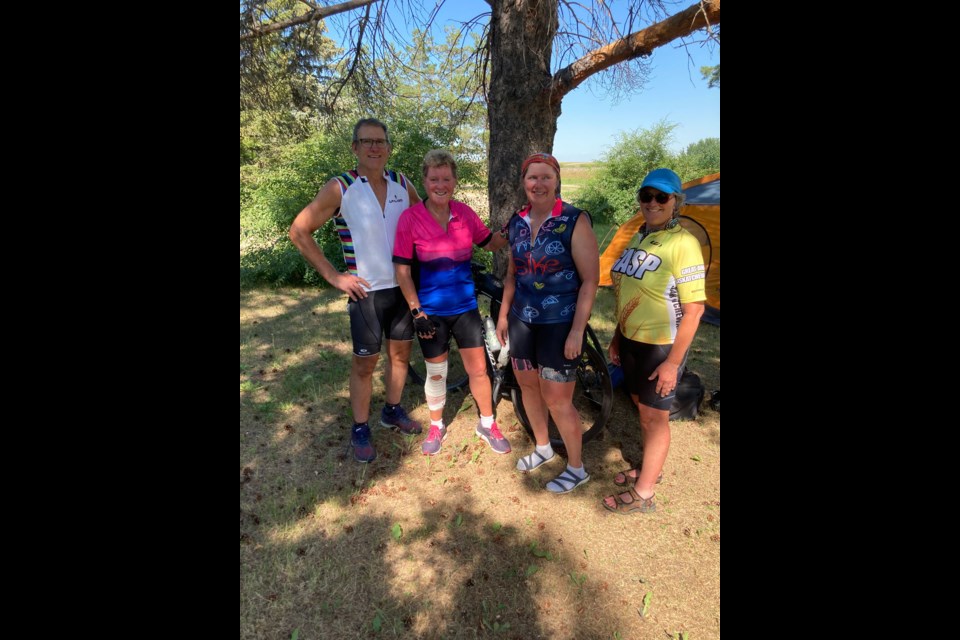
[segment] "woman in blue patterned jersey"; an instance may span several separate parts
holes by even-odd
[[[521,180],[529,203],[513,215],[506,225],[511,255],[504,283],[503,300],[497,326],[497,338],[504,344],[509,335],[511,362],[522,390],[522,401],[536,438],[535,450],[518,460],[517,468],[526,473],[555,457],[548,437],[548,415],[553,417],[568,453],[568,466],[557,477],[546,484],[546,490],[556,493],[567,493],[590,479],[581,461],[582,426],[573,402],[577,366],[583,351],[585,330],[594,301],[599,279],[599,253],[589,214],[560,199],[560,169],[558,161],[551,154],[537,153],[525,159],[521,169]]]

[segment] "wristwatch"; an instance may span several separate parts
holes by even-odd
[[[412,309],[411,310],[411,316],[416,317],[423,313],[423,309],[420,307],[416,307]]]

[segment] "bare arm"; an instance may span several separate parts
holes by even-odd
[[[581,215],[577,221],[571,241],[571,249],[576,268],[582,282],[578,295],[575,313],[571,328],[564,346],[564,356],[568,359],[577,358],[581,353],[584,332],[592,310],[599,282],[599,252],[596,238],[585,215]]]
[[[411,266],[402,264],[395,263],[395,272],[398,283],[411,311],[415,308],[420,306],[419,299],[411,273]],[[432,338],[435,334],[436,330],[434,322],[428,320],[429,316],[425,311],[421,311],[414,319],[415,331],[419,337],[427,339]]]
[[[413,207],[412,206],[420,202],[421,200],[418,193],[416,189],[408,177],[407,182],[407,189],[409,200],[409,206]]]
[[[410,310],[421,306],[416,288],[412,278],[411,266],[409,265],[395,263],[395,269],[396,277],[401,290]]]
[[[515,281],[515,267],[512,254],[508,258],[507,272],[503,282],[504,285],[499,316],[496,329],[497,337],[501,345],[506,345],[508,336],[508,318],[510,309],[515,293],[516,282]]]
[[[494,252],[504,247],[507,243],[507,239],[506,235],[502,235],[499,231],[493,231],[490,240],[483,248],[483,249]]]
[[[701,302],[694,302],[681,304],[683,314],[672,346],[666,360],[657,367],[648,379],[652,380],[658,376],[656,391],[662,396],[666,395],[676,387],[678,369],[692,342],[705,309],[705,304]]]
[[[339,183],[336,179],[331,179],[321,189],[315,198],[296,216],[289,231],[289,238],[311,266],[313,266],[324,279],[334,287],[348,294],[352,301],[368,297],[362,286],[370,287],[369,283],[364,279],[350,274],[338,272],[326,257],[312,234],[331,219],[340,206],[342,198]]]

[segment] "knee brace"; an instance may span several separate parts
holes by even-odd
[[[448,363],[446,360],[439,363],[426,362],[426,381],[424,386],[427,403],[430,410],[438,410],[443,408],[445,404],[447,371],[448,371]],[[436,377],[440,379],[433,379]]]

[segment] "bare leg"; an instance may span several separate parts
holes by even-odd
[[[469,377],[469,387],[482,416],[493,416],[491,383],[487,374],[487,357],[484,347],[473,348],[461,349],[460,354],[466,371]]]
[[[578,468],[582,466],[581,456],[583,431],[579,415],[574,406],[572,400],[576,382],[563,383],[540,379],[540,387],[545,401],[563,440],[568,456],[568,465]]]
[[[378,359],[378,355],[363,357],[353,355],[349,384],[351,404],[353,412],[354,423],[364,423],[369,419],[370,405],[372,393],[372,378]]]
[[[668,452],[671,438],[668,410],[658,410],[642,404],[637,403],[637,396],[632,396],[634,402],[638,404],[640,415],[640,423],[643,434],[644,445],[642,466],[634,488],[637,494],[644,499],[651,497],[655,493],[654,488],[657,478],[661,472]],[[629,503],[634,500],[628,492],[620,495],[621,500]],[[611,508],[616,506],[612,496],[604,499]]]
[[[527,370],[515,370],[515,374],[522,391],[523,408],[534,432],[537,446],[544,446],[549,444],[548,425],[548,409],[541,392],[541,380],[537,369]]]
[[[386,403],[399,405],[407,374],[412,346],[412,341],[394,340],[387,339],[385,342],[389,360],[385,368],[384,377],[386,392]]]
[[[645,499],[653,495],[657,477],[661,472],[668,453],[671,437],[668,410],[659,410],[640,404],[640,422],[644,437],[643,465],[634,488],[638,495]]]

